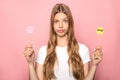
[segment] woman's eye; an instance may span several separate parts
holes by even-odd
[[[68,20],[64,20],[64,22],[68,22]]]
[[[54,20],[54,23],[57,23],[58,21],[59,20]]]

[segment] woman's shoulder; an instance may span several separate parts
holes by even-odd
[[[78,42],[79,47],[83,49],[88,49],[87,45],[83,43]]]
[[[40,47],[38,51],[38,54],[36,56],[36,62],[38,62],[40,64],[44,64],[44,62],[47,52],[46,54],[47,50],[46,52],[47,48],[47,45],[44,45]]]
[[[39,52],[46,52],[47,48],[47,45],[44,45],[39,48]]]
[[[79,53],[84,64],[90,61],[90,56],[88,46],[87,48],[86,44],[81,43],[77,43],[79,44]]]

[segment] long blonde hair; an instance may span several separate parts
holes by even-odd
[[[50,25],[50,34],[48,42],[47,50],[47,54],[43,67],[43,79],[46,80],[56,79],[56,77],[54,73],[54,66],[57,59],[56,51],[55,51],[57,43],[57,38],[55,32],[53,28],[53,22],[54,18],[57,13],[62,12],[67,15],[69,22],[69,28],[67,36],[68,34],[68,42],[67,47],[68,45],[67,49],[69,57],[68,62],[69,66],[72,70],[73,75],[75,79],[80,80],[84,80],[84,75],[83,64],[78,51],[79,50],[79,46],[75,37],[74,32],[74,24],[71,12],[68,6],[64,4],[56,4],[53,9],[51,14]]]

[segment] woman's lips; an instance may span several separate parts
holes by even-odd
[[[62,33],[66,30],[57,30],[57,32]]]

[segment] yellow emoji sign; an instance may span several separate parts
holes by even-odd
[[[105,32],[104,31],[103,27],[99,27],[96,29],[96,33],[100,35],[101,35]]]

